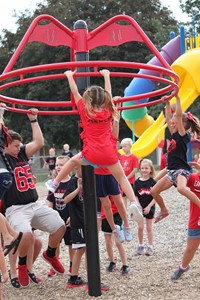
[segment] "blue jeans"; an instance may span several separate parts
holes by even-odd
[[[13,175],[12,174],[8,172],[3,172],[5,173],[0,173],[0,198],[1,200],[7,190],[11,187],[13,179]]]

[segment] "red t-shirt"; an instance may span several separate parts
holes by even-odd
[[[138,158],[133,154],[128,155],[130,156],[122,155],[119,157],[120,161],[121,164],[126,176],[127,176],[134,170],[132,169],[138,168],[139,164],[138,162]],[[135,175],[133,175],[130,179],[129,177],[129,181],[132,185],[135,181]]]
[[[200,227],[198,224],[198,223],[200,216],[200,208],[197,206],[191,201],[190,202],[190,211],[189,215],[188,228],[191,229],[199,229]],[[196,173],[192,174],[190,174],[189,177],[187,184],[187,185],[190,189],[190,190],[196,194],[199,199],[200,197],[200,175],[199,175]]]
[[[84,103],[82,98],[80,99],[77,104],[78,111],[80,115],[81,122],[80,126],[84,129],[80,136],[83,141],[82,155],[85,159],[94,164],[103,165],[111,165],[117,163],[118,159],[118,154],[116,145],[117,141],[112,132],[112,124],[113,120],[111,112],[107,109],[105,109],[100,112],[92,112],[95,114],[94,117],[89,117],[86,112]]]
[[[114,202],[112,197],[110,195],[109,197],[111,204],[112,213],[113,215],[118,212],[118,210]],[[101,217],[102,219],[106,219],[105,213],[103,208],[103,204],[101,207]]]

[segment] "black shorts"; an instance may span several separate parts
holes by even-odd
[[[120,190],[119,185],[117,181],[113,175],[112,174],[108,175],[101,175],[95,174],[96,189],[96,193],[98,197],[105,197],[109,195],[116,195],[120,194]]]
[[[66,246],[67,245],[72,245],[71,230],[71,229],[72,228],[68,227],[67,226],[66,231],[62,239],[64,240]]]
[[[85,230],[82,228],[77,229],[75,228],[71,228],[71,234],[72,244],[83,244],[87,243],[85,241]]]
[[[144,218],[149,219],[153,219],[155,214],[155,205],[153,205],[150,210],[148,214],[146,215],[143,214]]]
[[[106,218],[102,220],[101,228],[104,233],[112,233],[112,230]],[[115,213],[113,216],[114,221],[115,225],[119,225],[121,227],[122,224],[122,220],[120,215],[118,214],[120,213]]]

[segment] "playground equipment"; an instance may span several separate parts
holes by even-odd
[[[162,100],[153,101],[149,105],[138,101],[144,98],[162,95],[166,95],[165,101],[168,101],[178,90],[178,77],[173,71],[167,62],[152,43],[136,22],[130,17],[124,15],[116,16],[112,18],[88,34],[87,29],[76,30],[75,34],[69,29],[57,20],[49,15],[42,15],[34,19],[5,69],[3,73],[0,77],[0,91],[5,91],[15,86],[33,82],[60,79],[64,78],[63,71],[69,68],[90,68],[90,71],[86,72],[77,73],[75,77],[99,76],[98,67],[114,67],[119,69],[115,72],[111,72],[111,76],[121,77],[122,76],[144,78],[155,83],[162,82],[167,85],[162,89],[128,97],[124,97],[119,101],[124,102],[132,100],[138,102],[134,108],[138,108],[159,103]],[[159,62],[159,66],[139,63],[127,62],[107,62],[103,61],[91,62],[75,62],[75,53],[80,52],[87,52],[95,47],[104,45],[111,46],[116,46],[130,41],[134,41],[145,42],[151,51],[155,56]],[[42,42],[50,46],[64,45],[70,47],[71,53],[71,62],[59,63],[29,67],[13,71],[12,69],[24,48],[26,44],[33,42]],[[71,108],[71,111],[40,111],[39,114],[75,114],[77,111],[73,99],[59,101],[57,100],[52,102],[46,101],[36,101],[12,98],[8,96],[0,95],[0,100],[12,105],[11,110],[17,112],[24,113],[27,111],[17,107],[17,105],[22,105],[40,107],[66,107]],[[152,70],[153,74],[141,74],[126,72],[119,72],[120,68]],[[48,74],[51,70],[61,70],[63,73]],[[125,25],[116,24],[120,20],[124,20],[129,23]],[[43,20],[49,21],[50,23],[43,25],[38,24]],[[121,109],[130,109],[131,105],[127,106]],[[175,81],[166,78],[170,76]],[[37,74],[41,72],[41,77]],[[166,94],[171,91],[170,95]],[[43,75],[44,72],[48,73]],[[9,80],[9,82],[4,81]]]
[[[198,97],[200,93],[199,84],[200,77],[199,72],[200,46],[200,37],[196,36],[195,23],[195,18],[200,15],[199,13],[193,18],[194,36],[192,37],[185,37],[184,28],[182,25],[180,31],[180,36],[174,37],[162,48],[160,53],[164,56],[167,61],[180,78],[179,85],[179,93],[183,110],[186,111]],[[155,122],[152,117],[147,114],[147,108],[142,109],[130,110],[122,112],[122,116],[133,133],[133,134],[140,138],[132,145],[132,152],[140,158],[147,156],[155,150],[164,137],[164,130],[166,126],[164,123],[164,116],[162,111]],[[134,78],[125,90],[125,96],[136,95],[134,94],[150,91],[155,87],[155,82],[138,78]],[[155,56],[148,64],[159,65],[159,62]],[[152,75],[151,71],[141,70],[139,74],[148,72]],[[148,99],[148,98],[141,100],[147,103]],[[131,105],[132,103],[127,103],[127,102],[122,105]],[[175,97],[170,102],[175,102]]]
[[[100,76],[97,68],[116,68],[116,71],[111,72],[111,77],[118,77],[125,76],[131,78],[135,77],[150,80],[155,83],[162,82],[164,87],[158,90],[153,91],[119,99],[118,101],[123,103],[127,101],[133,100],[138,103],[121,108],[121,109],[140,108],[149,105],[160,103],[161,99],[155,100],[150,103],[139,103],[140,100],[149,97],[165,95],[165,101],[169,101],[178,91],[178,77],[164,58],[159,52],[139,26],[135,20],[125,15],[115,16],[91,32],[87,33],[87,26],[85,22],[80,20],[75,23],[74,31],[70,30],[56,19],[48,15],[41,15],[34,20],[27,31],[0,78],[0,91],[8,91],[15,86],[33,82],[48,80],[55,80],[64,78],[63,72],[68,68],[74,69],[77,68],[77,84],[80,91],[85,89],[89,84],[89,77]],[[94,183],[94,174],[92,166],[82,168],[83,178],[85,223],[87,254],[88,291],[90,296],[101,296],[101,286],[99,262],[98,243],[96,211],[96,201]],[[117,46],[130,41],[145,42],[149,49],[157,58],[159,62],[159,66],[147,65],[142,63],[124,62],[108,62],[100,61],[96,62],[88,61],[88,51],[98,46]],[[36,41],[45,43],[52,46],[63,45],[70,47],[71,51],[71,62],[50,64],[30,67],[18,70],[12,70],[15,63],[27,43]],[[39,111],[40,114],[48,115],[52,114],[76,114],[77,112],[73,98],[67,101],[66,100],[49,102],[47,101],[36,101],[12,98],[4,95],[0,95],[0,100],[9,104],[8,109],[15,112],[23,113],[27,113],[26,109],[16,107],[19,106],[49,107],[66,107],[72,110],[62,111]],[[133,68],[153,71],[153,75],[148,73],[140,74],[129,72]],[[39,25],[40,20],[47,20],[49,23],[45,25]],[[126,25],[119,24],[117,21],[126,21]],[[125,72],[120,71],[121,68],[130,70]],[[48,74],[52,70],[59,73]],[[42,75],[38,75],[41,71]]]
[[[179,92],[182,108],[185,112],[192,104],[196,100],[200,93],[200,76],[199,72],[200,58],[200,49],[195,49],[179,57],[172,65],[172,67],[179,76],[180,80],[179,85]],[[164,130],[166,126],[164,123],[164,116],[162,111],[159,116],[155,122],[147,129],[144,132],[131,148],[134,154],[140,158],[147,156],[155,150],[164,137]],[[170,102],[172,103],[176,101],[174,97]]]

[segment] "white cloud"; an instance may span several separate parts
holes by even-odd
[[[6,0],[1,8],[0,13],[0,34],[4,28],[5,29],[6,29],[13,32],[16,32],[17,27],[15,23],[17,19],[13,17],[14,11],[15,11],[18,13],[23,12],[28,9],[29,10],[32,12],[33,12],[35,8],[36,8],[38,3],[42,3],[45,1],[43,0]],[[0,1],[1,3],[2,1],[2,0]]]
[[[13,16],[14,11],[15,9],[17,13],[23,12],[27,9],[31,11],[32,13],[37,6],[37,4],[46,2],[44,1],[46,0],[6,0],[0,10],[0,33],[2,32],[3,28],[13,32],[15,32],[17,28],[16,23],[15,25],[16,20]],[[180,21],[190,21],[189,17],[185,14],[183,14],[180,8],[179,4],[179,0],[175,0],[171,1],[167,0],[161,0],[161,4],[162,3],[172,11],[175,18]]]
[[[161,0],[161,2],[164,6],[169,8],[172,11],[173,15],[175,18],[176,19],[181,22],[182,20],[183,24],[185,22],[191,21],[191,20],[187,14],[183,13],[180,7],[180,3],[179,0],[175,0],[171,1],[167,0]]]

